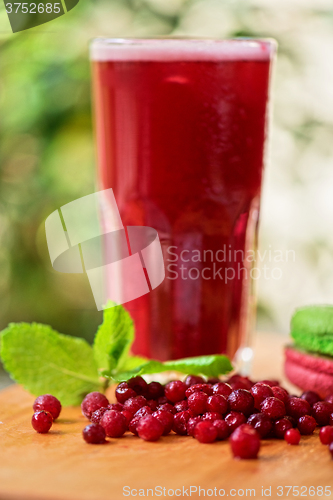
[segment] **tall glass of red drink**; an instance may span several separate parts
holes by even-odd
[[[245,39],[221,40],[181,40],[169,39],[151,40],[95,39],[91,46],[98,161],[98,189],[113,189],[124,226],[148,226],[156,229],[162,245],[166,276],[162,284],[147,294],[124,304],[134,319],[136,329],[135,354],[162,359],[218,353],[226,353],[232,357],[240,346],[244,345],[253,321],[253,300],[251,272],[256,245],[260,196],[267,126],[267,113],[271,64],[275,51],[274,41]]]

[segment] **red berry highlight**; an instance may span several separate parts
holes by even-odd
[[[151,415],[144,416],[146,417],[141,418],[137,426],[137,430],[139,437],[147,441],[157,441],[162,435],[164,431],[164,427],[162,423],[158,419]]]
[[[93,423],[85,427],[82,432],[83,438],[87,443],[92,444],[100,444],[105,443],[105,436],[106,436],[104,428],[101,425]]]
[[[216,441],[218,435],[218,431],[217,430],[213,424],[207,421],[198,422],[194,429],[194,437],[201,443],[205,443],[207,444]]]
[[[320,428],[319,436],[320,440],[323,445],[329,445],[332,441],[333,443],[333,427],[331,426],[325,426]]]
[[[265,399],[261,405],[261,412],[268,416],[270,418],[274,420],[278,419],[286,415],[286,411],[284,403],[281,400],[274,397],[270,397],[266,399]]]
[[[44,410],[41,410],[34,413],[31,420],[32,426],[38,433],[47,433],[50,429],[52,425],[53,421],[52,415],[48,412]]]
[[[185,398],[185,392],[187,388],[184,382],[177,380],[176,381],[172,381],[165,385],[165,395],[170,402],[175,403],[179,402]]]
[[[312,435],[317,425],[316,421],[313,417],[309,415],[306,415],[299,418],[297,426],[299,430],[302,435]]]
[[[285,441],[290,445],[298,445],[300,441],[301,437],[300,433],[298,429],[293,428],[288,430],[287,430],[284,436]]]
[[[92,392],[87,395],[86,395],[81,404],[82,413],[86,418],[90,419],[93,412],[103,407],[104,407],[108,406],[109,402],[107,398],[102,393],[98,392]]]
[[[231,447],[232,452],[235,458],[244,459],[253,459],[257,458],[260,447],[260,438],[257,432],[251,425],[247,424],[243,424],[234,431],[231,435],[229,440]]]
[[[100,425],[104,428],[106,435],[109,437],[115,438],[120,437],[126,432],[127,428],[127,420],[125,416],[120,412],[118,412],[113,410],[109,410],[105,412],[100,421]]]
[[[52,415],[53,420],[57,419],[59,417],[62,407],[60,402],[57,398],[52,395],[48,394],[44,395],[42,395],[37,397],[33,405],[33,408],[34,412],[44,410],[48,412]]]

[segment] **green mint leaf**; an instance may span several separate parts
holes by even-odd
[[[131,371],[140,367],[150,361],[146,358],[141,357],[137,356],[128,356],[128,357],[124,363],[121,367],[122,372],[123,371]]]
[[[85,394],[101,389],[99,378],[91,346],[83,339],[60,334],[53,330],[50,326],[39,324],[18,323],[9,325],[2,333],[1,342],[1,357],[5,368],[10,374],[12,379],[36,396],[47,393],[51,393],[60,400],[64,406],[80,404]]]
[[[209,355],[205,356],[193,357],[170,361],[162,363],[155,360],[151,360],[142,365],[127,371],[122,371],[112,375],[112,379],[119,381],[126,380],[134,376],[148,374],[153,374],[168,371],[177,371],[185,374],[202,375],[209,377],[217,377],[220,375],[228,373],[232,370],[232,366],[228,357],[221,355]],[[105,377],[109,377],[106,373]]]
[[[138,375],[149,374],[154,374],[159,373],[164,371],[168,371],[168,369],[164,367],[163,363],[156,360],[150,360],[142,364],[138,367],[131,369],[133,370],[120,371],[112,375],[113,380],[118,382],[125,381],[129,379]],[[104,375],[108,378],[107,374]]]
[[[134,327],[133,322],[129,314],[122,305],[108,308],[104,310],[104,316],[102,325],[100,325],[96,334],[93,346],[94,357],[98,368],[99,374],[107,374],[111,375],[122,368],[128,357],[128,353],[134,339]]]
[[[230,372],[233,368],[228,357],[224,355],[208,355],[204,356],[193,357],[164,362],[164,367],[169,370],[178,371],[184,373],[196,375],[203,375],[209,377],[217,377],[220,375]]]
[[[144,365],[148,362],[148,359],[146,358],[135,356],[129,356],[125,361],[120,370],[113,370],[111,374],[109,370],[100,370],[100,375],[108,379],[112,379],[116,381],[122,381],[127,380],[132,377],[135,376],[142,367]]]

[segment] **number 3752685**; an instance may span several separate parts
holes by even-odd
[[[45,3],[47,4],[41,3],[38,4],[34,3],[6,3],[5,8],[6,6],[6,12],[10,14],[11,13],[32,13],[30,14],[39,13],[60,13],[61,9],[60,8],[60,3]]]

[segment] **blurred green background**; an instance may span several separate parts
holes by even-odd
[[[333,3],[325,0],[80,0],[80,4],[66,15],[40,27],[12,35],[4,7],[0,7],[0,308],[0,329],[12,321],[35,321],[48,323],[61,332],[82,336],[91,340],[101,319],[101,313],[97,312],[86,276],[58,274],[51,267],[45,240],[44,220],[54,210],[66,203],[95,190],[95,159],[91,112],[88,41],[95,36],[128,37],[181,36],[221,38],[239,36],[272,37],[278,41],[279,49],[273,87],[274,116],[263,195],[260,238],[260,250],[294,249],[297,260],[278,264],[282,271],[280,280],[259,280],[258,328],[287,332],[291,311],[298,305],[314,302],[333,302],[333,136]]]

